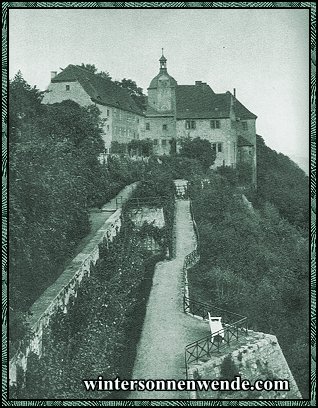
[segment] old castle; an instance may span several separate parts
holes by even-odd
[[[94,74],[83,68],[73,65],[68,66],[58,74],[51,72],[51,81],[44,98],[43,102],[49,104],[59,102],[70,99],[83,106],[94,104],[101,110],[101,116],[105,119],[104,132],[105,154],[110,152],[112,142],[127,143],[132,140],[148,139],[152,141],[154,153],[160,155],[169,154],[174,140],[178,143],[180,139],[188,137],[193,138],[199,137],[210,141],[216,153],[215,167],[222,166],[234,167],[241,162],[247,163],[251,166],[254,185],[256,178],[256,137],[255,122],[257,117],[238,101],[235,94],[229,92],[216,94],[207,83],[196,81],[194,85],[181,85],[167,72],[167,60],[163,54],[159,60],[160,65],[158,74],[151,80],[148,90],[147,108],[144,112],[136,103],[127,90],[111,81]]]

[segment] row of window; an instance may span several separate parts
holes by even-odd
[[[123,120],[127,120],[125,121],[134,123],[136,121],[138,124],[139,122],[139,118],[136,118],[136,117],[133,113],[125,111],[120,109],[114,108],[113,110],[113,114],[115,118],[117,118],[122,121]],[[107,110],[107,116],[109,116],[109,110]]]
[[[168,125],[167,124],[163,124],[162,126],[162,130],[165,131],[168,129]],[[146,124],[146,130],[150,130],[150,124],[148,121]]]
[[[131,129],[121,128],[123,127],[117,127],[117,126],[113,129],[115,130],[115,134],[130,138],[137,138],[138,134],[136,134],[136,132]],[[109,125],[107,125],[107,130],[109,129]]]
[[[186,120],[185,124],[185,128],[188,129],[196,129],[196,121],[194,120]],[[219,129],[221,128],[221,124],[220,120],[212,120],[211,119],[210,124],[211,129]],[[168,128],[167,124],[163,124],[162,126],[162,130],[166,131]],[[148,121],[146,124],[146,130],[150,130],[150,124]],[[247,123],[246,122],[242,122],[243,124],[244,125],[247,127]],[[244,126],[243,127],[244,130]]]
[[[223,143],[219,142],[220,143],[212,143],[212,151],[213,149],[216,153],[223,152]],[[153,142],[154,146],[158,146],[160,142],[160,140],[156,139],[153,139]],[[162,138],[161,143],[162,146],[166,146],[167,144],[167,140]]]
[[[194,120],[186,120],[185,124],[185,128],[188,129],[196,129],[196,121]],[[220,129],[221,127],[221,125],[220,120],[212,120],[211,119],[210,124],[211,129]]]
[[[210,125],[211,129],[220,129],[221,127],[221,121],[219,120],[210,120]],[[196,121],[194,120],[186,120],[185,124],[185,128],[188,129],[196,129]],[[243,124],[242,125],[243,130],[248,130],[248,126],[247,122],[243,121],[239,123]],[[235,128],[235,121],[232,121],[232,127]]]

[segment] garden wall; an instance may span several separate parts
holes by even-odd
[[[41,357],[42,351],[42,338],[44,329],[50,325],[50,321],[57,311],[63,311],[66,315],[71,298],[76,297],[83,278],[90,275],[91,267],[95,265],[100,256],[100,250],[99,246],[102,244],[108,246],[118,234],[121,228],[121,209],[118,209],[115,213],[111,215],[86,246],[81,253],[76,256],[64,272],[60,276],[53,285],[50,286],[33,305],[30,310],[30,318],[28,322],[30,330],[27,335],[20,343],[17,351],[9,362],[9,385],[16,385],[17,381],[17,374],[19,367],[25,373],[27,369],[28,359],[31,352]]]

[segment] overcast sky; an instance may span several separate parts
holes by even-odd
[[[108,71],[114,79],[131,78],[146,91],[152,78],[158,73],[162,46],[167,60],[168,72],[181,84],[194,84],[195,80],[207,82],[216,93],[236,89],[238,99],[250,110],[257,115],[257,133],[262,135],[271,148],[288,155],[308,156],[309,136],[309,91],[308,84],[309,68],[308,10],[298,9],[152,9],[11,9],[9,13],[9,75],[11,79],[19,69],[30,84],[44,90],[49,84],[51,71],[58,71],[70,64],[92,63],[100,70]]]

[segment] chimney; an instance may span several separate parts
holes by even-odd
[[[202,82],[203,81],[195,81],[195,85],[197,86],[201,86]]]
[[[51,81],[54,77],[55,79],[56,74],[57,76],[57,71],[51,71]]]
[[[236,99],[236,88],[234,88],[233,91],[234,98]]]

